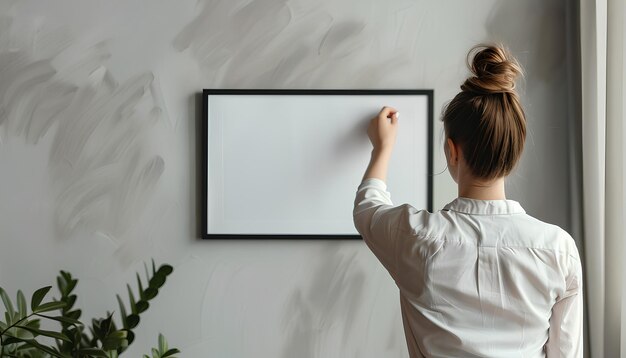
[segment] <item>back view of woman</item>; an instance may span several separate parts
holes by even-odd
[[[470,51],[472,75],[461,85],[461,90],[446,107],[442,116],[446,137],[444,148],[450,174],[458,185],[458,197],[438,212],[432,213],[408,205],[394,206],[386,186],[387,166],[401,121],[397,109],[386,107],[369,123],[368,134],[373,145],[372,158],[355,197],[354,223],[365,242],[389,272],[399,288],[402,316],[410,357],[582,357],[583,311],[583,287],[581,263],[576,245],[570,235],[559,227],[541,221],[527,214],[519,203],[505,198],[504,179],[515,166],[522,152],[526,134],[526,119],[515,88],[515,79],[521,72],[519,65],[504,49],[496,46],[479,46]]]

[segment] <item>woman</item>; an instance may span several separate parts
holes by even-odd
[[[506,199],[504,181],[521,156],[526,134],[526,120],[515,88],[515,79],[521,72],[519,64],[499,46],[477,46],[467,56],[474,55],[470,67],[472,74],[461,86],[461,90],[447,106],[442,116],[446,137],[444,149],[449,171],[458,186],[458,197],[438,212],[430,213],[408,205],[393,206],[385,183],[388,164],[400,122],[396,109],[385,106],[369,125],[368,134],[373,146],[371,160],[356,194],[354,213],[355,226],[368,246],[389,272],[399,288],[401,309],[410,357],[582,357],[583,293],[581,261],[575,243],[569,234],[557,226],[542,222],[525,213],[518,202]]]

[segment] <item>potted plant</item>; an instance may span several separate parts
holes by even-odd
[[[52,286],[46,286],[35,291],[30,300],[30,310],[23,292],[18,289],[15,306],[2,287],[0,287],[0,295],[5,307],[4,321],[0,316],[0,358],[9,357],[31,358],[46,357],[74,358],[95,357],[115,358],[122,354],[134,340],[135,335],[133,330],[138,326],[141,314],[149,308],[149,301],[156,297],[160,288],[164,285],[167,276],[173,272],[173,267],[164,263],[157,269],[153,259],[151,273],[145,264],[146,277],[145,288],[138,272],[137,276],[137,294],[133,293],[131,286],[127,284],[128,292],[128,307],[124,304],[121,296],[116,294],[119,308],[121,326],[116,323],[111,312],[107,312],[106,317],[91,320],[91,325],[87,325],[81,321],[81,310],[73,307],[78,296],[73,292],[78,282],[69,272],[61,271],[57,278],[57,285],[61,298],[43,302]],[[163,335],[159,334],[157,347],[152,349],[152,358],[161,358],[172,357],[180,351],[175,348],[169,348]],[[59,326],[59,330],[45,330],[40,327],[41,320],[55,321]],[[54,344],[46,343],[54,340]],[[44,338],[47,342],[39,339]]]

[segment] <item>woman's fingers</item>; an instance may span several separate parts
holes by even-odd
[[[395,140],[397,130],[398,112],[394,107],[385,106],[381,110],[378,115],[371,120],[368,129],[368,135],[374,147],[378,149],[383,148],[392,148]]]
[[[386,118],[392,118],[392,115],[398,112],[397,111],[395,108],[387,106],[384,106],[381,110],[379,114],[379,117]]]

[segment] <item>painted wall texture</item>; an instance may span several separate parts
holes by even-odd
[[[573,104],[578,83],[575,79],[576,21],[567,0],[483,1],[327,0],[189,0],[169,1],[135,0],[0,1],[0,284],[13,295],[19,287],[29,294],[36,288],[53,283],[58,269],[68,270],[80,279],[77,291],[85,319],[116,309],[115,293],[125,293],[125,286],[150,258],[172,264],[176,269],[143,318],[127,357],[137,357],[154,345],[159,331],[187,357],[406,357],[397,291],[390,277],[362,242],[302,241],[199,241],[199,93],[202,88],[418,88],[435,90],[435,115],[455,93],[467,74],[464,57],[471,46],[482,41],[501,41],[508,45],[527,71],[520,88],[530,131],[523,160],[508,182],[508,196],[521,202],[528,212],[576,233],[571,193],[577,184],[570,175],[577,170],[569,155],[575,144],[569,139],[577,113]],[[446,172],[435,177],[435,209],[454,198],[457,190]],[[437,122],[435,172],[443,171],[441,126]]]

